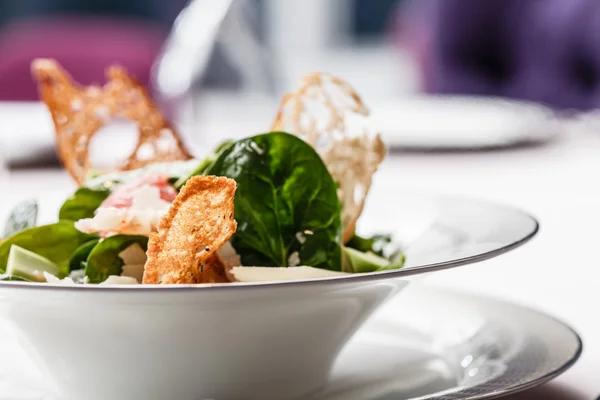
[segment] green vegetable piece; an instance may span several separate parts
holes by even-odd
[[[298,265],[340,271],[342,267],[340,206],[334,181],[320,157],[311,146],[297,137],[283,132],[272,132],[240,140],[225,149],[205,173],[209,175],[227,176],[237,181],[237,189],[235,199],[235,218],[238,224],[237,230],[231,240],[233,246],[241,256],[243,265],[284,267]]]
[[[85,274],[88,278],[90,283],[99,283],[104,281],[111,275],[120,275],[122,271],[123,261],[118,254],[134,243],[138,244],[146,251],[147,249],[148,237],[143,236],[123,235],[115,235],[102,240],[91,251],[88,256],[85,268]]]
[[[345,264],[345,272],[364,273],[387,270],[398,269],[402,267],[404,262],[404,256],[394,262],[391,262],[387,259],[370,252],[362,252],[353,248],[345,247],[344,248]]]
[[[78,247],[73,254],[69,262],[69,267],[70,271],[72,271],[80,269],[85,268],[85,264],[89,255],[94,247],[97,245],[100,239],[96,238],[85,243]]]
[[[56,264],[46,258],[39,255],[33,252],[16,245],[12,245],[9,254],[6,270],[6,274],[13,277],[19,277],[31,281],[44,282],[45,280],[43,273],[44,271],[61,278],[65,276]]]
[[[56,223],[32,228],[22,231],[8,238],[0,244],[0,274],[6,271],[11,246],[14,244],[31,251],[55,263],[65,275],[69,273],[69,262],[73,253],[79,246],[95,237],[95,236],[83,233],[75,228],[73,221],[60,221]]]
[[[67,220],[76,221],[83,218],[92,218],[95,211],[108,196],[111,192],[108,190],[93,190],[85,187],[77,190],[74,195],[65,201],[59,212],[59,220]]]
[[[191,177],[205,174],[207,170],[214,162],[222,152],[228,148],[233,142],[231,141],[226,141],[221,143],[218,147],[199,164],[197,168],[192,171],[188,174],[180,177],[174,184],[175,189],[180,190]]]
[[[19,232],[32,227],[36,225],[38,210],[38,206],[36,200],[27,200],[18,204],[12,209],[5,226],[4,233],[4,237],[9,237]]]
[[[0,281],[14,281],[27,282],[31,282],[30,280],[17,276],[11,275],[4,273],[6,274],[0,274]]]
[[[370,252],[386,259],[394,264],[400,263],[403,264],[404,255],[399,247],[394,245],[391,235],[378,234],[366,239],[355,234],[344,246],[355,249],[361,252]]]
[[[197,168],[199,161],[195,159],[181,161],[152,163],[146,166],[137,169],[125,171],[120,171],[101,174],[88,175],[88,176],[83,186],[93,190],[113,190],[116,185],[125,184],[148,175],[159,175],[166,176],[170,179],[175,178],[175,181],[181,177],[189,175],[193,170]]]
[[[384,252],[385,248],[392,243],[392,239],[390,235],[375,235],[370,238],[364,238],[355,234],[344,246],[358,250],[362,252],[372,252],[381,257],[385,257]]]
[[[391,259],[388,265],[384,267],[379,269],[380,271],[387,270],[399,269],[403,267],[405,263],[406,257],[403,253],[397,252]]]

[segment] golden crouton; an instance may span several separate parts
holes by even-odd
[[[230,178],[210,176],[198,176],[190,178],[176,198],[167,213],[160,221],[156,233],[150,234],[143,283],[148,284],[200,283],[218,279],[219,267],[212,255],[235,233],[237,225],[234,219],[234,197],[236,189],[236,182]]]

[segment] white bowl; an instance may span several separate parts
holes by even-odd
[[[538,224],[532,217],[514,209],[472,200],[402,195],[394,206],[397,211],[393,218],[403,222],[403,238],[408,260],[405,269],[370,274],[297,281],[210,285],[71,286],[10,282],[0,282],[0,313],[17,327],[30,353],[54,382],[62,398],[69,400],[119,400],[278,399],[299,398],[317,390],[325,384],[334,361],[346,342],[377,307],[407,284],[403,277],[483,260],[505,252],[524,243],[537,232]],[[374,207],[373,221],[382,209]]]
[[[274,285],[263,287],[228,286],[206,290],[193,287],[169,289],[141,290],[30,286],[3,289],[4,311],[29,340],[36,357],[43,363],[46,371],[57,383],[66,399],[80,400],[137,399],[272,399],[295,398],[323,386],[336,356],[346,342],[378,305],[404,285],[403,281],[389,280],[381,283],[339,283],[290,285]]]

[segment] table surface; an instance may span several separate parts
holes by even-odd
[[[438,284],[462,288],[466,290],[506,299],[544,311],[565,321],[581,334],[585,347],[582,357],[575,366],[553,382],[523,394],[510,397],[514,400],[523,399],[595,399],[600,393],[596,375],[600,368],[600,325],[594,295],[597,291],[597,261],[600,191],[597,178],[600,174],[600,134],[589,128],[583,129],[578,125],[544,146],[480,153],[420,154],[402,153],[390,155],[375,178],[372,196],[384,193],[393,201],[393,194],[396,190],[467,195],[507,203],[529,211],[541,220],[541,232],[532,242],[503,256],[478,264],[432,274],[427,279]],[[12,189],[22,194],[41,194],[72,183],[63,171],[56,170],[22,170],[13,172],[10,178]]]

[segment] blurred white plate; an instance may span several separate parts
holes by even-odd
[[[370,105],[373,115],[374,124],[381,133],[389,147],[416,150],[459,150],[501,148],[527,144],[544,143],[560,133],[561,129],[560,121],[549,108],[535,103],[511,101],[497,98],[458,96],[431,96],[421,95],[394,101]]]
[[[480,97],[440,96],[428,96],[423,95],[394,100],[365,99],[372,112],[374,125],[382,134],[384,140],[390,148],[417,150],[458,150],[500,148],[525,144],[544,143],[560,133],[563,126],[557,117],[547,108],[538,104]],[[184,109],[179,126],[184,138],[195,155],[202,156],[224,139],[236,139],[268,130],[277,109],[277,102],[264,96],[244,95],[235,95],[231,93],[210,93],[199,101],[200,110],[192,115]],[[54,130],[50,116],[45,106],[38,102],[0,102],[0,150],[9,163],[45,163],[55,161],[54,142]],[[109,133],[93,154],[105,155],[114,153],[111,138],[119,141],[124,156],[128,148],[133,148],[135,138],[122,132],[134,133],[133,124],[114,122],[104,129]]]

